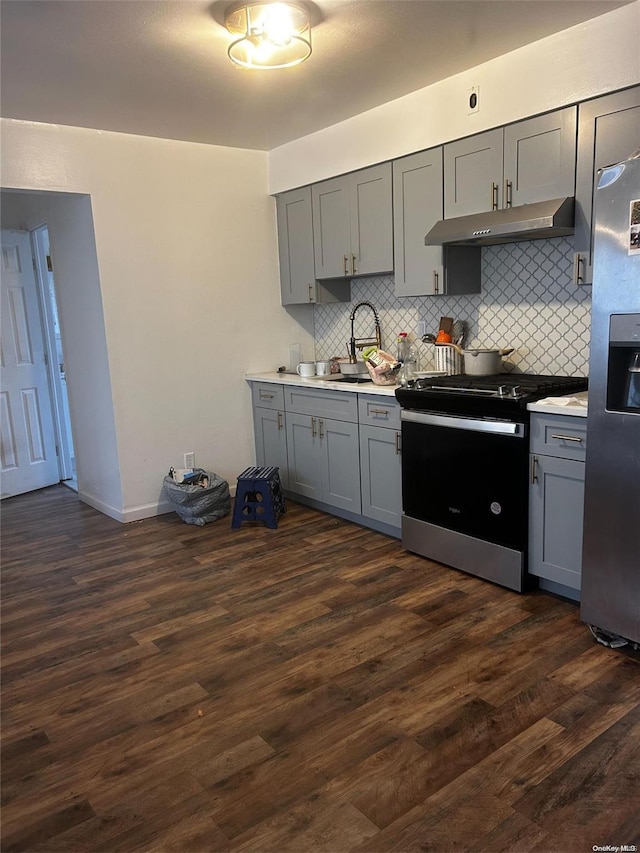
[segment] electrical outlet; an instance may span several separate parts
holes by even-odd
[[[422,338],[427,332],[427,324],[426,320],[419,320],[418,323],[418,332],[417,330],[418,337]]]
[[[479,86],[474,86],[468,90],[467,109],[467,113],[471,114],[479,112]]]
[[[191,469],[195,468],[195,452],[192,451],[184,453],[184,465],[185,469]]]

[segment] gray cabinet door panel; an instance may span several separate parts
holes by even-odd
[[[575,268],[579,278],[577,284],[592,284],[592,260],[593,244],[592,223],[598,169],[624,160],[640,146],[640,86],[628,90],[605,96],[580,104],[579,113],[578,150],[576,180],[576,205],[574,247],[581,264]]]
[[[391,163],[384,164],[358,172],[351,176],[351,230],[351,272],[360,275],[393,271],[393,227]]]
[[[400,528],[402,507],[401,488],[401,456],[399,450],[399,432],[389,428],[360,425],[360,455],[362,506],[362,515]]]
[[[289,489],[304,496],[318,500],[322,500],[322,467],[321,450],[317,419],[313,419],[309,416],[286,412],[288,473]]]
[[[358,447],[358,424],[320,419],[319,430],[323,452],[323,490],[322,499],[328,504],[360,515],[361,509],[360,482],[360,470]]]
[[[478,213],[492,209],[494,195],[491,184],[496,184],[497,189],[495,194],[499,201],[502,186],[503,164],[503,129],[500,128],[444,145],[444,218],[450,218]]]
[[[567,196],[574,196],[577,120],[577,107],[571,107],[504,127],[504,180],[512,185],[506,190],[513,206]],[[501,206],[506,206],[506,196]]]
[[[254,422],[256,453],[256,461],[258,466],[275,466],[279,468],[280,480],[284,488],[289,488],[285,415],[283,411],[259,408],[254,408]]]
[[[425,236],[434,224],[443,218],[443,155],[442,147],[393,161],[393,211],[395,282],[395,295],[401,296],[433,295],[436,291],[436,275],[444,282],[442,261],[443,257],[442,246],[425,246]]]
[[[312,197],[315,267],[315,274],[318,279],[345,277],[351,264],[350,231],[349,184],[347,177],[340,177],[312,186]]]
[[[531,486],[530,499],[530,528],[529,573],[559,583],[576,590],[580,590],[581,576],[585,463],[577,461],[545,456],[535,456],[536,482]]]
[[[305,187],[276,197],[281,288],[281,301],[283,305],[315,302],[315,279],[311,195],[311,187]]]

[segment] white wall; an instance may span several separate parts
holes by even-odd
[[[635,84],[640,83],[640,0],[556,34],[306,137],[272,150],[269,155],[269,191],[274,194],[433,146]],[[473,86],[480,86],[480,111],[469,116],[467,109],[468,90]]]
[[[87,194],[92,211],[114,417],[122,496],[116,517],[131,520],[158,512],[162,479],[170,465],[182,467],[184,451],[196,451],[196,464],[220,474],[233,485],[239,472],[254,461],[250,400],[244,373],[271,369],[288,362],[288,344],[300,341],[305,356],[313,356],[312,309],[308,305],[286,310],[280,307],[274,201],[267,196],[267,157],[265,153],[2,119],[2,186],[12,188]],[[56,258],[56,236],[52,228],[52,252]]]

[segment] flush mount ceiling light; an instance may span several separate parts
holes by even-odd
[[[229,32],[240,37],[233,41],[228,49],[228,54],[233,62],[243,67],[253,69],[278,69],[294,66],[304,61],[312,53],[309,16],[304,7],[288,2],[258,2],[233,7],[225,14],[225,25]]]

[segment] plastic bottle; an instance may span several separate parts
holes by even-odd
[[[397,339],[397,360],[403,364],[410,350],[410,342],[406,332],[400,332]]]

